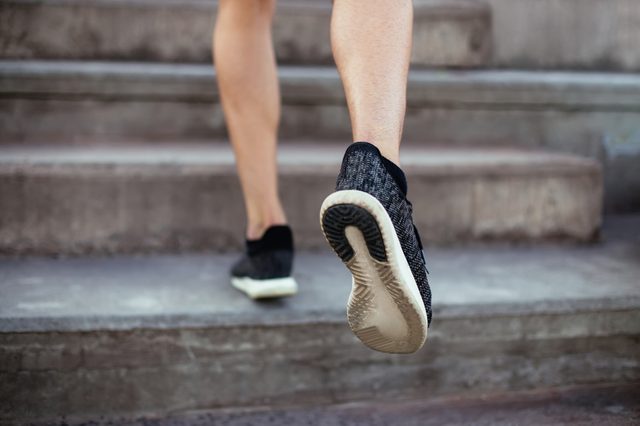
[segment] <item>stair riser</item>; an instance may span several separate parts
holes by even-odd
[[[166,2],[130,1],[47,1],[40,2],[4,1],[0,7],[0,15],[7,24],[0,32],[5,41],[0,49],[0,58],[57,59],[119,60],[204,63],[211,62],[211,40],[216,10],[216,2],[186,1]],[[415,15],[414,48],[412,60],[414,65],[472,67],[484,65],[489,60],[491,37],[490,13],[487,7],[476,3],[453,3],[444,1],[429,5],[417,3]],[[274,23],[274,40],[277,58],[281,63],[298,64],[333,64],[329,37],[331,2],[284,2],[279,6]]]
[[[224,327],[203,329],[108,331],[0,334],[0,395],[3,401],[0,418],[11,419],[50,418],[72,413],[77,416],[89,416],[152,413],[163,414],[182,410],[253,405],[286,406],[309,403],[318,404],[370,399],[419,398],[450,394],[476,394],[488,391],[504,391],[605,382],[632,382],[640,379],[638,311],[617,311],[497,316],[472,318],[439,318],[425,349],[413,356],[394,356],[373,352],[363,347],[344,324],[324,323],[309,325],[258,327]]]
[[[595,158],[603,164],[605,172],[605,212],[631,212],[640,210],[640,169],[636,166],[640,161],[640,112],[505,110],[476,107],[472,109],[452,109],[441,107],[419,109],[410,107],[405,121],[404,146],[432,143],[464,146],[485,144],[544,148]],[[0,100],[0,108],[11,112],[3,116],[1,128],[7,133],[0,138],[9,143],[74,143],[81,144],[116,143],[126,145],[132,140],[138,141],[143,138],[154,143],[174,142],[185,138],[211,140],[225,136],[222,114],[218,105],[166,102],[147,103],[42,101],[26,100],[9,102]],[[318,106],[284,105],[281,126],[282,143],[289,141],[338,140],[348,143],[351,139],[350,125],[346,108],[339,106]]]
[[[414,39],[414,64],[465,67],[487,66],[520,69],[573,69],[623,71],[640,71],[640,56],[635,42],[640,36],[637,23],[640,11],[635,0],[548,0],[532,6],[529,0],[488,0],[489,5],[474,3],[439,2],[436,6],[416,3],[416,21]],[[211,58],[210,41],[215,11],[214,2],[119,2],[110,0],[86,2],[64,1],[22,2],[3,1],[0,12],[8,24],[0,27],[1,38],[5,41],[0,56],[6,58],[77,59],[103,59],[206,62]],[[328,29],[329,2],[288,2],[279,6],[274,29],[277,55],[283,63],[331,63]]]
[[[635,42],[640,36],[637,24],[640,12],[635,0],[549,0],[532,6],[529,0],[488,0],[489,6],[472,2],[460,6],[453,2],[441,2],[435,6],[416,2],[416,19],[414,41],[414,63],[435,66],[475,67],[484,65],[520,69],[570,69],[628,71],[640,71],[640,53]],[[3,1],[0,12],[8,24],[0,27],[0,38],[7,41],[0,52],[0,56],[6,58],[101,59],[205,62],[210,59],[210,35],[214,26],[215,2],[184,1],[124,3],[110,0],[86,2],[66,1],[22,2]],[[331,63],[328,30],[330,7],[328,2],[289,2],[279,5],[274,32],[277,55],[283,63]]]
[[[636,0],[550,0],[540,1],[533,4],[528,0],[487,0],[492,10],[493,46],[492,66],[520,69],[570,69],[627,71],[640,71],[640,50],[637,42],[640,38],[640,9]]]
[[[427,105],[417,105],[409,103],[404,128],[404,142],[408,144],[431,142],[464,145],[486,144],[512,146],[548,147],[593,157],[601,157],[603,149],[610,150],[613,156],[635,152],[640,144],[640,110],[629,109],[621,111],[600,109],[580,110],[554,107],[539,109],[535,105],[516,108],[498,101],[482,105],[461,103],[457,107],[436,101]],[[221,106],[216,103],[173,100],[112,100],[60,98],[56,99],[38,99],[36,94],[33,98],[24,97],[0,99],[0,144],[31,143],[76,143],[87,144],[142,142],[159,143],[180,140],[212,140],[227,137]],[[351,140],[351,127],[346,105],[329,103],[309,104],[284,101],[279,135],[282,141]]]
[[[195,250],[208,249],[225,251],[238,249],[243,245],[244,216],[242,196],[237,179],[231,166],[219,171],[215,166],[184,167],[159,164],[154,166],[126,166],[80,167],[68,166],[4,168],[0,176],[0,198],[4,206],[0,211],[0,252],[7,254],[69,254]],[[594,166],[566,172],[541,169],[536,173],[455,171],[434,173],[408,169],[415,210],[415,219],[427,244],[435,245],[487,240],[535,242],[561,239],[580,242],[593,241],[600,226],[602,188],[599,170]],[[280,183],[280,190],[299,248],[327,247],[319,228],[318,211],[323,199],[334,189],[337,166],[334,171],[324,173],[284,170]]]

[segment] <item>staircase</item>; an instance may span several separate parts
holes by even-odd
[[[351,279],[340,263],[328,253],[317,224],[320,201],[331,192],[350,129],[342,87],[332,63],[328,41],[330,1],[288,0],[279,3],[274,32],[283,99],[279,160],[281,193],[301,252],[295,270],[302,292],[291,300],[251,303],[228,285],[227,269],[242,245],[243,207],[210,62],[210,35],[215,14],[215,2],[200,0],[0,0],[0,85],[0,255],[0,405],[0,420],[12,422],[147,415],[156,416],[224,407],[289,406],[477,395],[600,383],[632,384],[640,380],[640,258],[640,221],[632,213],[640,210],[640,77],[628,72],[640,70],[637,47],[625,44],[635,10],[627,0],[612,0],[603,19],[619,31],[605,36],[612,47],[605,67],[600,46],[588,44],[580,57],[556,53],[571,46],[546,46],[550,38],[572,42],[559,28],[539,36],[522,17],[528,7],[534,21],[574,6],[575,0],[560,0],[532,8],[523,1],[436,0],[416,2],[414,41],[402,162],[407,172],[417,225],[426,243],[434,294],[434,322],[426,348],[414,356],[391,356],[370,351],[359,344],[346,325],[344,307]],[[585,20],[599,10],[595,0],[577,13]],[[562,31],[581,34],[579,22]],[[513,37],[515,21],[523,27],[520,38]],[[519,56],[512,50],[521,45],[532,47]]]

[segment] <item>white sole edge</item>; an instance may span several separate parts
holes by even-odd
[[[261,280],[256,280],[251,278],[245,277],[240,278],[232,276],[231,281],[232,286],[246,294],[253,299],[257,299],[283,297],[295,295],[298,290],[298,285],[294,278],[290,277]]]
[[[361,232],[354,226],[348,226],[345,230],[346,238],[356,254],[345,264],[352,272],[352,288],[348,304],[349,323],[355,334],[370,348],[384,352],[399,353],[413,353],[423,346],[428,334],[428,321],[423,300],[402,249],[394,227],[385,209],[377,199],[366,192],[354,190],[345,190],[333,193],[324,200],[320,210],[321,225],[326,210],[337,205],[354,205],[366,210],[376,221],[384,242],[387,261],[381,262],[371,257]],[[404,342],[400,336],[410,336]]]

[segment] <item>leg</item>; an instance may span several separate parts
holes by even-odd
[[[213,51],[221,99],[229,133],[236,157],[239,176],[243,190],[247,219],[247,239],[258,239],[269,226],[287,223],[278,194],[276,152],[277,134],[280,112],[280,99],[276,65],[271,32],[271,23],[276,0],[220,0],[213,42]]]
[[[324,200],[320,212],[322,229],[328,242],[352,273],[352,289],[347,308],[348,323],[359,339],[371,349],[392,353],[413,353],[425,343],[431,316],[431,296],[422,244],[413,220],[411,203],[407,199],[407,179],[397,164],[406,103],[406,87],[410,56],[412,25],[412,0],[335,0],[332,21],[332,44],[335,58],[344,86],[352,124],[354,143],[347,148],[337,181],[336,191]]]
[[[247,251],[231,268],[231,284],[253,298],[281,297],[296,294],[297,285],[291,274],[293,258],[293,241],[290,227],[284,226],[286,220],[278,194],[276,153],[277,131],[280,113],[280,100],[276,65],[271,33],[271,24],[276,0],[220,0],[214,37],[214,57],[222,103],[231,140],[234,150],[247,213]]]
[[[331,37],[334,56],[344,86],[352,124],[354,141],[367,141],[377,146],[385,157],[397,164],[399,160],[399,148],[405,113],[407,76],[409,67],[412,38],[413,9],[411,0],[335,0],[331,26]]]

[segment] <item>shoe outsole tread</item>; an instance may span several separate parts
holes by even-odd
[[[355,335],[367,346],[378,351],[392,353],[412,353],[419,349],[425,342],[427,331],[425,314],[420,315],[421,300],[416,300],[415,292],[408,291],[408,286],[416,286],[413,277],[407,279],[398,261],[400,255],[405,262],[404,253],[390,253],[394,246],[388,243],[390,238],[397,238],[389,219],[382,221],[375,217],[381,214],[380,209],[375,213],[373,197],[361,191],[340,191],[329,196],[323,205],[321,212],[321,226],[327,240],[332,248],[351,272],[353,277],[351,293],[347,307],[348,322]],[[340,195],[350,195],[345,198],[354,198],[358,203],[343,202],[345,197]]]

